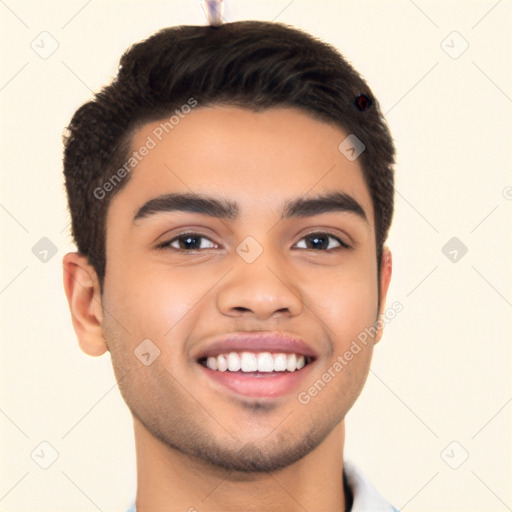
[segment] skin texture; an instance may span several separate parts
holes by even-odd
[[[391,272],[391,254],[386,247],[382,260],[379,304],[373,204],[358,161],[350,161],[337,149],[348,133],[293,108],[277,108],[257,113],[234,107],[196,107],[137,165],[125,187],[113,199],[107,214],[106,271],[103,296],[95,272],[82,254],[70,253],[64,257],[64,283],[80,347],[91,356],[109,351],[121,392],[133,414],[138,466],[137,511],[157,510],[303,510],[344,510],[345,498],[342,480],[345,415],[358,397],[367,378],[374,344],[380,340],[382,330],[305,406],[296,399],[299,391],[305,391],[345,353],[360,332],[373,325],[384,308]],[[309,377],[291,392],[276,398],[247,397],[213,386],[193,356],[214,337],[243,331],[278,331],[302,338],[319,353]],[[219,219],[195,212],[162,212],[133,221],[136,211],[150,199],[172,192],[190,192],[238,202],[238,219]],[[367,221],[352,212],[329,212],[311,217],[280,219],[284,201],[336,191],[351,195],[363,208]],[[156,247],[159,243],[172,241],[179,248],[176,236],[184,231],[202,234],[201,249],[185,253]],[[147,367],[133,355],[138,345],[148,337],[160,349],[160,356]],[[235,250],[248,235],[256,239],[264,252],[250,265]],[[311,233],[329,233],[350,245],[348,250],[329,237],[331,250],[307,248]],[[159,123],[145,124],[133,138],[133,150],[141,147]]]

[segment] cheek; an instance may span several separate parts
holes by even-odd
[[[337,333],[343,334],[344,342],[348,341],[347,336],[354,338],[361,332],[373,325],[377,318],[377,290],[376,285],[368,281],[350,285],[346,284],[341,292],[336,306],[336,310],[332,312],[332,324]]]
[[[112,273],[112,282],[116,283],[114,287],[109,287],[106,281],[104,305],[114,318],[119,320],[130,334],[131,337],[137,337],[161,339],[183,318],[184,318],[193,306],[195,297],[199,294],[193,282],[187,282],[178,275],[174,274],[172,279],[166,279],[162,273],[153,277],[140,271],[131,276],[127,273],[122,276]]]
[[[329,327],[325,331],[330,340],[330,352],[320,359],[315,374],[305,388],[301,390],[297,398],[300,404],[309,404],[312,416],[323,416],[328,409],[333,416],[344,416],[354,403],[361,392],[368,375],[373,351],[372,338],[375,334],[372,330],[377,315],[377,290],[376,281],[368,277],[360,278],[353,276],[337,280],[332,279],[330,285],[324,287],[323,293],[316,295],[316,306],[314,311],[323,325]]]
[[[335,340],[336,349],[340,350],[361,332],[373,325],[377,318],[378,292],[376,272],[369,265],[363,269],[359,270],[353,266],[338,272],[332,272],[321,281],[305,283],[305,289],[308,297],[307,301],[315,312],[329,327],[329,332]]]
[[[194,329],[198,321],[198,314],[213,300],[214,294],[208,295],[218,279],[218,273],[212,268],[190,269],[160,265],[144,264],[140,261],[131,265],[127,261],[112,269],[105,283],[104,306],[119,325],[114,325],[125,340],[125,350],[127,345],[133,349],[143,340],[148,338],[154,342],[161,351],[162,361],[175,359],[179,352],[183,352],[187,349],[183,342]]]

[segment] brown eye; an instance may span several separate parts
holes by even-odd
[[[203,235],[196,233],[184,233],[160,245],[159,248],[163,248],[174,249],[183,252],[187,252],[206,249],[215,248],[215,244],[208,238]],[[203,243],[202,241],[207,241],[207,243]]]
[[[303,240],[308,240],[301,248],[312,250],[319,250],[328,251],[342,247],[345,248],[349,248],[349,246],[337,237],[331,234],[327,233],[311,233],[302,238],[296,246],[297,248],[302,241]]]

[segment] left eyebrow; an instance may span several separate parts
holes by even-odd
[[[133,221],[163,212],[180,211],[204,214],[212,217],[233,220],[237,218],[240,209],[238,203],[209,196],[189,193],[171,193],[148,200],[135,214]],[[345,193],[336,191],[327,194],[310,197],[300,197],[285,201],[280,219],[287,219],[293,217],[308,217],[330,212],[346,212],[353,213],[368,222],[364,209],[353,197]]]
[[[354,213],[367,222],[368,222],[365,212],[361,205],[351,196],[345,193],[339,192],[333,192],[327,194],[314,197],[307,197],[294,199],[286,202],[281,218],[284,219],[292,217],[305,217],[318,215],[323,213],[336,212],[347,212]]]

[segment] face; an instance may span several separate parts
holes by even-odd
[[[145,125],[133,138],[132,150],[152,146],[133,171],[128,184],[113,198],[107,215],[106,268],[103,298],[103,331],[122,394],[134,415],[152,435],[181,453],[227,469],[246,471],[268,471],[285,467],[311,452],[344,418],[365,383],[375,340],[370,337],[348,361],[346,355],[361,332],[374,325],[378,315],[378,291],[374,215],[370,196],[358,160],[349,161],[337,148],[349,134],[294,109],[281,108],[255,113],[237,107],[196,107],[165,135],[158,122]],[[243,365],[268,361],[268,351],[275,368],[307,353],[307,365],[295,371],[221,372],[222,354],[235,352],[229,363],[236,370],[239,354]],[[249,331],[254,337],[242,340]]]

